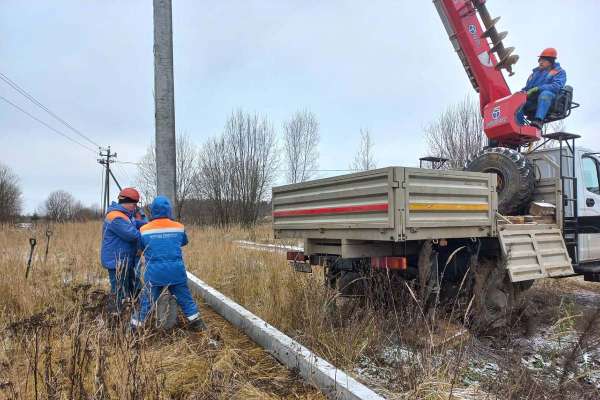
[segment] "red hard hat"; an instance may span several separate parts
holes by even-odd
[[[118,197],[121,198],[126,198],[139,202],[140,196],[139,192],[136,189],[128,187],[129,188],[125,188],[120,191]]]
[[[554,48],[547,48],[543,50],[539,56],[540,57],[546,57],[557,58],[557,50]]]

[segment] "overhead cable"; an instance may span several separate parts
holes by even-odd
[[[14,103],[2,96],[0,96],[0,99],[4,101],[15,108],[36,121],[43,125],[57,134],[86,149],[96,154],[97,152],[96,150],[86,145],[85,145],[53,127],[42,120],[36,117]]]
[[[28,93],[28,92],[7,76],[0,71],[0,79],[5,82],[15,90],[25,97],[30,101],[36,105],[41,108],[54,118],[63,124],[67,127],[72,131],[93,145],[100,148],[101,146],[97,143],[84,134],[62,118],[57,115],[34,97]]]

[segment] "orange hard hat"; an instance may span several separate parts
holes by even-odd
[[[121,190],[118,195],[119,199],[125,199],[125,198],[133,200],[136,202],[139,202],[140,196],[139,192],[135,189],[130,187],[128,187]]]
[[[546,57],[557,58],[557,50],[554,48],[547,48],[543,50],[539,56],[540,57]]]

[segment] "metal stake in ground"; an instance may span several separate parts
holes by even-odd
[[[31,267],[33,253],[37,242],[35,238],[31,238],[29,239],[30,249],[29,257],[28,259],[26,273],[25,278],[27,279],[29,275]]]
[[[44,264],[46,264],[49,249],[50,237],[52,236],[53,232],[50,228],[49,226],[48,226],[45,232],[46,240],[46,244],[44,260]]]

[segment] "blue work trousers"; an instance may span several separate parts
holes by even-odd
[[[142,326],[147,318],[152,308],[156,303],[160,295],[166,287],[174,297],[186,318],[190,321],[198,319],[200,315],[197,305],[191,294],[186,282],[179,284],[164,286],[155,286],[148,282],[147,281],[141,291],[139,311],[135,313],[132,319],[132,325],[137,326]]]
[[[524,124],[524,116],[526,115],[530,118],[534,118],[538,120],[543,121],[551,107],[556,96],[555,92],[547,91],[538,92],[529,97],[524,105],[517,115],[517,119],[520,124]]]
[[[116,296],[116,303],[117,311],[121,309],[123,301],[128,298],[132,298],[134,294],[135,279],[133,267],[125,266],[119,266],[115,269],[108,269],[110,285],[111,287],[111,293]]]

